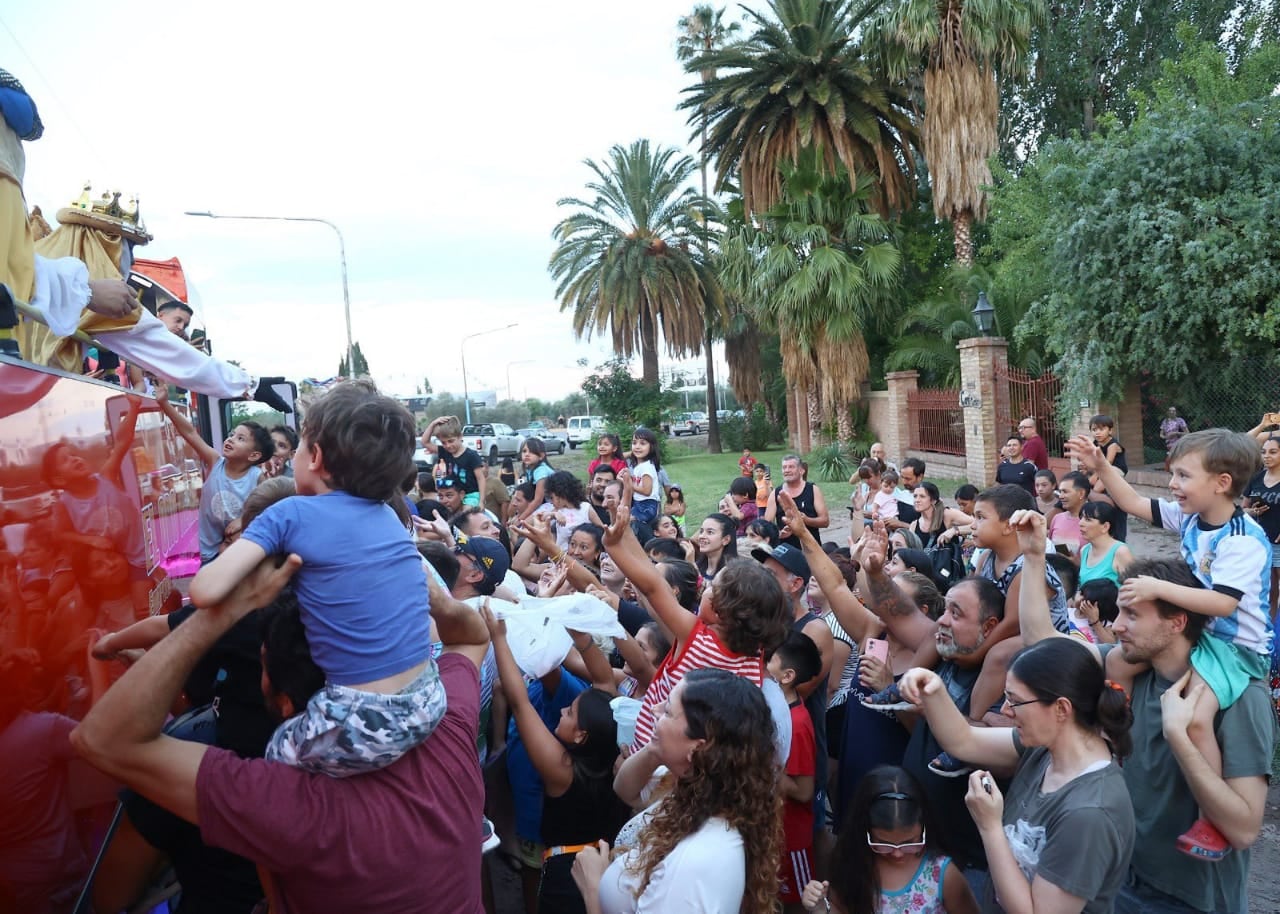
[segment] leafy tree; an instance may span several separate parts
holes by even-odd
[[[563,198],[557,205],[575,210],[555,227],[554,236],[558,243],[549,265],[563,310],[572,309],[574,330],[581,337],[610,328],[615,352],[627,359],[639,349],[645,383],[658,385],[658,337],[674,356],[698,355],[704,342],[704,320],[723,310],[723,295],[718,282],[698,253],[690,250],[686,239],[703,230],[694,213],[703,203],[691,188],[682,188],[695,168],[693,161],[672,149],[652,148],[646,139],[627,147],[614,146],[605,165],[586,160],[598,180],[587,185],[595,199]]]
[[[1270,2],[1240,4],[1231,0],[1087,0],[1081,3],[1050,4],[1044,26],[1033,33],[1030,48],[1030,78],[1024,82],[1006,80],[1001,84],[1005,159],[1009,161],[1026,159],[1050,139],[1092,134],[1109,115],[1128,125],[1137,114],[1136,92],[1145,91],[1160,74],[1162,62],[1176,58],[1185,42],[1169,24],[1184,22],[1197,40],[1219,44],[1233,65],[1253,47],[1280,34],[1280,3]]]
[[[345,352],[340,360],[338,372],[339,377],[367,377],[370,373],[369,365],[361,350],[360,344],[357,340],[351,347],[351,355],[354,361],[354,372],[349,374],[347,356]]]
[[[677,58],[688,63],[700,55],[722,48],[740,29],[739,23],[723,23],[724,8],[717,9],[705,4],[696,5],[691,14],[679,20],[680,35],[677,41]],[[716,393],[713,338],[718,329],[715,313],[708,313],[704,322],[704,347],[707,379],[708,449],[710,453],[722,453]],[[699,167],[702,197],[707,198],[709,194],[707,174],[707,117],[704,109],[699,112]],[[703,84],[714,78],[716,70],[703,68],[698,70]],[[706,232],[701,235],[703,260],[709,257]]]
[[[910,199],[918,137],[907,87],[889,82],[864,56],[854,36],[869,12],[846,0],[769,0],[767,13],[745,10],[755,29],[749,39],[699,56],[689,63],[690,70],[717,71],[714,77],[687,88],[681,108],[691,111],[691,123],[707,118],[706,152],[715,159],[720,186],[733,171],[739,175],[746,214],[749,218],[769,210],[781,196],[781,164],[795,161],[803,150],[816,151],[823,174],[834,174],[838,166],[853,189],[865,178],[876,208],[883,212],[902,207]]]
[[[1005,245],[1017,269],[1035,271],[1042,279],[1032,309],[1017,334],[1020,340],[1040,339],[1058,359],[1056,370],[1067,382],[1064,401],[1116,397],[1128,380],[1144,376],[1156,387],[1179,385],[1189,392],[1223,374],[1224,368],[1252,358],[1273,359],[1280,332],[1280,170],[1280,101],[1270,91],[1280,79],[1280,48],[1263,44],[1230,70],[1223,50],[1201,43],[1164,69],[1151,99],[1132,126],[1098,131],[1091,139],[1053,142],[1017,177],[996,191],[1016,223],[1009,235],[993,227],[993,246]]]
[[[590,397],[597,414],[603,414],[611,427],[623,430],[628,434],[637,426],[643,425],[652,429],[661,429],[666,412],[675,405],[676,399],[672,393],[663,390],[661,385],[632,377],[626,360],[614,359],[603,364],[583,382],[583,388]]]
[[[1042,0],[893,0],[872,20],[867,41],[883,54],[890,74],[901,79],[922,70],[924,93],[923,153],[929,170],[934,210],[938,218],[952,222],[956,263],[966,267],[974,264],[973,225],[987,217],[987,192],[992,179],[987,161],[997,151],[999,102],[997,68],[1014,75],[1024,64],[1032,30],[1043,14]]]

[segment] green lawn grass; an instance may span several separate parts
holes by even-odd
[[[664,465],[673,483],[682,486],[686,500],[686,533],[696,530],[703,518],[716,511],[731,482],[739,473],[737,462],[742,452],[736,451],[715,455],[706,452],[704,439],[669,438],[664,443]],[[847,480],[827,481],[814,478],[811,472],[811,477],[821,488],[834,521],[849,502],[852,489]],[[555,468],[570,470],[586,482],[586,468],[595,455],[594,449],[579,447],[560,456],[550,456],[550,462]],[[781,461],[790,449],[778,448],[752,452],[758,462],[769,465],[775,485],[781,484]],[[956,487],[964,481],[930,477],[940,488],[944,498],[949,502]]]

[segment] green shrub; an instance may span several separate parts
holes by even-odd
[[[852,474],[854,466],[854,459],[840,443],[836,442],[819,447],[805,457],[805,462],[809,465],[811,473],[816,474],[823,482],[845,482]]]

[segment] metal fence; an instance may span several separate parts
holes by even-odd
[[[1275,356],[1269,357],[1245,357],[1222,361],[1207,362],[1198,376],[1177,383],[1143,384],[1143,436],[1147,462],[1158,462],[1164,459],[1165,445],[1159,435],[1160,422],[1167,417],[1169,407],[1175,407],[1192,431],[1216,427],[1245,431],[1255,426],[1264,413],[1280,409],[1280,367]]]
[[[1058,417],[1058,401],[1061,390],[1061,381],[1048,371],[1036,378],[1020,368],[1010,367],[997,372],[997,383],[1008,382],[1008,399],[997,398],[997,433],[999,446],[1003,446],[1006,436],[1018,435],[1017,426],[1021,418],[1032,417],[1036,419],[1039,432],[1051,457],[1062,457],[1069,430],[1062,427]]]
[[[909,425],[909,445],[911,449],[953,455],[965,455],[963,412],[959,404],[960,389],[952,389],[935,389],[908,391],[907,398]]]

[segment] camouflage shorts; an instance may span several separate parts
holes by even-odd
[[[264,754],[267,759],[334,777],[345,777],[379,769],[391,764],[428,738],[447,711],[447,700],[436,662],[431,659],[423,673],[401,692],[394,694],[365,692],[329,683],[314,695],[303,712],[283,723],[273,735]]]

